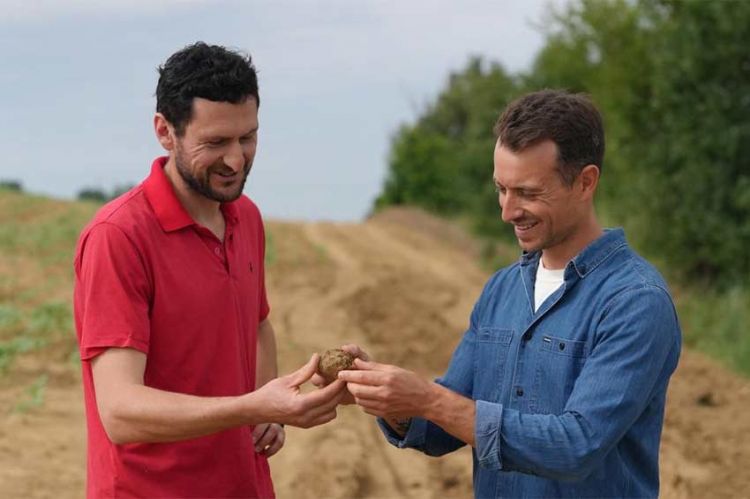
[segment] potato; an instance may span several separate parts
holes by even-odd
[[[318,367],[318,373],[329,383],[337,379],[338,371],[349,369],[353,367],[354,356],[347,352],[340,349],[329,349],[320,356]]]

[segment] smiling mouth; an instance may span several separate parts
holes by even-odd
[[[533,223],[521,224],[515,224],[514,226],[517,232],[518,232],[522,233],[531,229],[538,225],[538,222],[531,222]]]

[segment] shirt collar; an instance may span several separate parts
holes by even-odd
[[[614,251],[627,244],[623,228],[615,228],[613,229],[605,229],[603,234],[598,238],[592,242],[568,263],[568,267],[573,267],[580,277],[583,278],[611,255]],[[520,265],[525,266],[537,263],[541,255],[541,251],[524,252],[521,257]]]
[[[154,160],[149,177],[144,182],[144,192],[163,230],[167,232],[175,231],[194,224],[194,221],[181,204],[174,191],[172,186],[164,172],[164,167],[168,159],[167,157],[159,157]]]
[[[149,177],[145,180],[143,185],[146,197],[152,207],[163,230],[167,232],[175,231],[195,224],[195,222],[179,201],[169,180],[163,170],[169,157],[159,157],[154,160]],[[219,206],[229,227],[236,225],[239,219],[238,209],[235,202],[223,203]]]
[[[591,243],[572,260],[572,264],[581,278],[583,278],[597,267],[617,250],[627,244],[623,228],[615,228],[613,229],[605,229],[603,234]]]
[[[220,208],[224,216],[228,228],[229,227],[233,227],[238,223],[239,219],[239,211],[237,207],[237,200],[227,203],[221,203]]]

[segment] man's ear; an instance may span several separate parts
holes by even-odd
[[[599,166],[589,164],[583,168],[578,178],[579,187],[579,191],[584,199],[592,199],[595,193],[597,187],[600,174]]]
[[[175,146],[175,132],[173,127],[167,120],[162,113],[156,113],[154,117],[154,128],[157,139],[164,149],[171,152]]]

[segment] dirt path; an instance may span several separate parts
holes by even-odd
[[[475,252],[469,240],[449,225],[415,212],[392,211],[361,224],[311,224],[269,223],[274,259],[267,272],[273,322],[277,331],[281,372],[289,372],[304,363],[311,353],[349,342],[359,343],[377,359],[433,376],[441,374],[467,323],[468,316],[487,276],[470,263]],[[288,445],[270,462],[279,498],[435,498],[471,496],[471,456],[468,448],[437,460],[415,452],[397,450],[386,444],[371,417],[352,407],[344,407],[334,423],[310,430],[288,429]],[[0,380],[0,491],[0,498],[83,497],[85,434],[78,370],[62,359],[26,357]],[[671,386],[662,449],[662,496],[668,498],[738,497],[750,490],[750,440],[750,383],[697,354],[687,351]],[[44,407],[23,413],[7,412],[23,395],[23,388],[42,372],[50,372]]]

